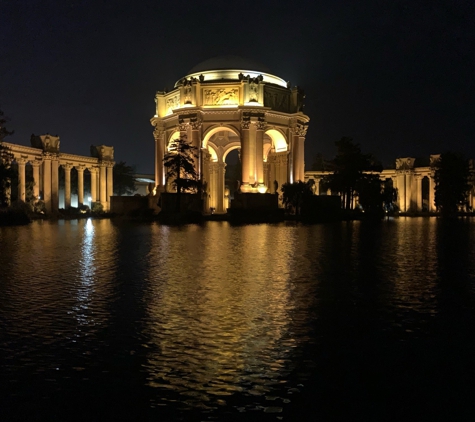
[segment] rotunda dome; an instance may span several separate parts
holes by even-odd
[[[188,73],[191,74],[206,71],[212,70],[235,69],[249,70],[258,71],[266,73],[271,73],[270,69],[258,62],[245,58],[238,56],[228,55],[211,58],[200,63],[193,67]]]
[[[255,61],[237,56],[229,55],[212,58],[204,61],[193,67],[184,78],[176,82],[175,87],[177,87],[183,79],[198,78],[204,83],[214,81],[238,81],[243,76],[247,76],[254,78],[262,76],[261,80],[267,83],[275,84],[283,87],[287,87],[286,81],[272,74],[267,67]]]

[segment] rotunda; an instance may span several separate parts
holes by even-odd
[[[222,56],[202,62],[190,70],[187,75],[178,80],[170,92],[156,92],[156,112],[150,123],[154,126],[155,150],[155,182],[159,191],[165,190],[167,179],[163,159],[172,141],[185,136],[200,153],[195,162],[197,172],[207,192],[208,206],[218,213],[226,212],[226,200],[225,171],[227,155],[235,149],[239,150],[241,169],[240,193],[273,193],[284,183],[304,180],[304,145],[309,119],[303,112],[303,91],[270,72],[264,65],[235,56]]]

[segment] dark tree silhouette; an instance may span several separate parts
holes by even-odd
[[[300,181],[293,183],[284,183],[281,188],[282,194],[282,200],[285,207],[288,211],[292,212],[296,215],[301,215],[301,208],[306,197],[313,195],[312,184],[308,182],[307,183]]]
[[[114,195],[120,196],[127,195],[132,195],[136,191],[135,178],[134,176],[135,172],[135,168],[132,166],[128,166],[125,161],[121,161],[115,164],[113,170],[113,175]]]
[[[354,143],[352,138],[344,137],[334,143],[337,147],[337,154],[331,162],[333,169],[333,174],[327,177],[328,184],[332,192],[338,192],[342,195],[344,207],[347,211],[352,208],[353,199],[357,191],[357,186],[359,182],[364,176],[364,171],[382,171],[382,167],[371,154],[363,154],[359,145]]]
[[[382,182],[377,174],[363,174],[356,184],[356,189],[358,192],[359,202],[365,212],[365,213],[378,217],[383,217],[383,197]]]
[[[172,140],[167,153],[164,158],[164,165],[167,170],[167,178],[172,178],[172,184],[175,188],[177,193],[176,211],[180,212],[181,194],[187,192],[197,192],[199,189],[198,175],[195,168],[194,161],[197,157],[197,148],[193,146],[187,141],[186,136],[184,136],[173,140]]]
[[[13,156],[10,151],[3,143],[4,139],[8,136],[13,134],[13,131],[10,131],[4,126],[7,121],[2,110],[0,110],[0,207],[8,206],[9,200],[9,191],[11,187],[11,180],[14,175],[13,170],[11,166],[13,160]]]
[[[460,154],[449,152],[441,153],[439,160],[435,164],[435,204],[442,216],[453,216],[460,210],[465,209],[468,205],[468,196],[470,187],[469,182],[469,162]]]

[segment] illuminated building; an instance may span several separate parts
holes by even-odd
[[[303,112],[303,92],[297,87],[292,88],[289,83],[271,73],[261,65],[233,56],[223,56],[203,62],[192,69],[182,78],[177,81],[172,91],[156,93],[156,112],[150,123],[154,126],[155,150],[155,183],[159,192],[167,191],[167,176],[163,163],[163,159],[173,140],[184,136],[199,152],[195,167],[208,198],[207,208],[214,208],[217,213],[225,213],[227,206],[227,190],[225,184],[226,156],[233,150],[239,149],[242,172],[240,191],[244,193],[272,193],[284,183],[304,180],[304,145],[309,119]]]

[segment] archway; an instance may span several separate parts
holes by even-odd
[[[211,212],[225,213],[230,204],[229,194],[231,190],[230,186],[226,192],[226,159],[231,152],[241,147],[241,141],[239,132],[233,126],[216,126],[206,131],[203,141],[203,146],[204,152],[202,156],[202,175],[203,185],[206,186],[206,193],[209,204],[204,206]]]

